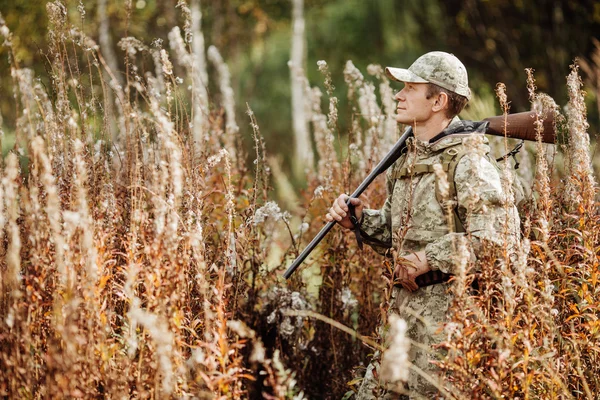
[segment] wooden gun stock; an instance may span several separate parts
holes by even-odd
[[[490,117],[483,120],[489,122],[486,134],[498,136],[505,136],[505,131],[508,138],[521,139],[531,141],[536,141],[536,130],[535,128],[536,112],[523,112],[519,113]],[[543,131],[541,132],[542,142],[547,143],[556,143],[556,135],[554,123],[554,117],[552,113],[547,113],[543,118]]]

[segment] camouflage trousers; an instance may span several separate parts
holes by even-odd
[[[438,368],[429,361],[439,359],[442,351],[433,349],[430,346],[441,342],[444,337],[441,328],[446,319],[446,315],[452,300],[452,295],[448,293],[450,283],[441,283],[419,289],[412,293],[402,288],[393,288],[392,300],[388,315],[397,314],[407,322],[407,335],[413,342],[420,343],[420,346],[411,345],[409,359],[414,365],[430,377],[438,386],[442,386],[438,373]],[[404,390],[405,394],[401,395],[391,390],[387,383],[379,381],[380,355],[377,351],[368,367],[356,398],[358,400],[385,399],[434,399],[440,396],[435,384],[426,379],[411,368],[409,379]]]

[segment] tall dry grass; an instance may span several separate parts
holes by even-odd
[[[50,25],[48,86],[10,57],[16,117],[16,145],[2,162],[0,196],[0,395],[16,398],[182,398],[336,398],[355,388],[371,353],[378,347],[370,340],[361,341],[319,318],[307,318],[317,312],[377,341],[391,290],[386,274],[392,266],[369,249],[359,253],[351,236],[336,229],[287,284],[279,274],[323,224],[323,214],[337,193],[352,191],[397,137],[390,86],[378,65],[367,70],[379,83],[379,90],[349,61],[344,72],[352,109],[352,131],[347,143],[339,139],[337,105],[326,63],[320,62],[330,106],[325,114],[320,106],[323,93],[304,80],[306,118],[315,137],[316,162],[307,166],[308,188],[300,194],[301,210],[284,211],[272,198],[271,179],[286,182],[280,172],[269,165],[259,125],[249,106],[246,121],[237,120],[227,66],[215,46],[208,49],[208,60],[216,67],[214,76],[205,74],[204,44],[191,41],[201,22],[198,8],[179,4],[187,24],[170,32],[167,48],[160,40],[150,43],[123,37],[118,44],[124,55],[121,72],[103,54],[99,45],[68,20],[65,6],[58,0],[48,4]],[[567,114],[570,143],[565,147],[566,175],[559,181],[552,163],[538,144],[534,208],[530,212],[531,234],[524,238],[514,260],[485,249],[475,264],[468,241],[458,243],[456,261],[463,271],[454,284],[455,304],[445,329],[449,340],[439,348],[438,361],[448,377],[449,393],[458,398],[593,398],[600,390],[598,352],[599,323],[598,246],[599,221],[580,82],[575,67],[568,79],[571,96]],[[405,353],[406,341],[397,340],[401,345],[384,358],[394,377],[407,375],[393,360]],[[383,203],[385,188],[381,177],[365,194],[374,208]],[[239,135],[241,124],[250,124],[255,148],[246,155]],[[3,46],[13,55],[11,32],[0,18]],[[531,101],[548,105],[551,100],[536,92],[530,77]],[[205,88],[212,79],[220,93],[209,100]],[[478,271],[479,292],[469,289],[474,271]]]

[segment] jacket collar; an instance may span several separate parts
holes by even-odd
[[[447,128],[428,141],[422,141],[412,137],[409,143],[415,146],[418,153],[422,154],[426,154],[439,151],[449,147],[451,147],[461,143],[464,138],[474,134],[479,134],[483,135],[486,132],[489,122],[485,121],[480,121],[460,120],[456,115],[451,121]],[[484,145],[489,143],[486,137],[484,136]]]
[[[486,132],[489,122],[485,121],[478,121],[460,120],[456,115],[447,128],[431,139],[429,141],[430,144],[434,144],[439,141],[448,136],[456,134],[464,134],[473,132],[483,134]]]

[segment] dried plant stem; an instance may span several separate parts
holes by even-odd
[[[344,332],[361,341],[372,348],[384,352],[385,348],[376,342],[369,338],[360,334],[354,330],[330,318],[318,313],[308,310],[301,310],[285,309],[287,310],[282,310],[282,314],[286,316],[304,317],[317,319],[330,325]]]

